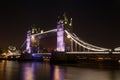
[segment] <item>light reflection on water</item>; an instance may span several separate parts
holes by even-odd
[[[54,69],[54,77],[53,75],[54,79],[52,80],[64,80],[64,69],[62,67],[61,70],[59,66],[55,66]]]
[[[33,77],[33,71],[32,64],[26,64],[22,66],[23,68],[22,72],[23,80],[34,80]]]
[[[118,68],[114,68],[115,67],[119,67],[119,65],[117,66],[112,66],[114,67],[110,69],[103,69],[91,67],[81,66],[83,67],[68,66],[52,65],[48,63],[34,62],[23,62],[11,61],[7,61],[1,60],[0,63],[0,80],[120,80],[120,69]],[[102,68],[104,67],[103,65]],[[93,66],[95,66],[94,64]]]

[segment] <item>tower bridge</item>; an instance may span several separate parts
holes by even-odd
[[[57,28],[55,29],[50,30],[40,33],[32,34],[29,30],[27,34],[26,45],[26,51],[29,53],[33,52],[32,51],[32,44],[34,43],[38,43],[41,39],[46,37],[51,34],[54,35],[55,35],[56,39],[56,45],[55,43],[56,47],[56,51],[61,52],[91,52],[89,53],[94,52],[109,52],[110,50],[110,49],[99,47],[88,43],[83,41],[76,36],[78,35],[75,35],[75,34],[71,32],[71,30],[65,28],[65,25],[64,20],[60,20],[58,23]]]
[[[34,53],[41,54],[39,53],[46,55],[40,51],[43,50],[40,47],[42,43],[41,41],[44,37],[45,39],[47,36],[49,39],[49,41],[47,42],[51,43],[51,37],[50,38],[49,37],[49,36],[55,35],[54,36],[54,41],[52,41],[56,44],[47,44],[47,45],[52,46],[54,45],[54,47],[52,47],[51,51],[45,51],[47,52],[47,55],[52,55],[52,53],[50,53],[54,50],[55,52],[62,53],[57,55],[64,55],[65,58],[65,55],[67,60],[68,56],[69,55],[70,55],[69,58],[71,55],[78,58],[84,58],[88,57],[95,58],[100,58],[98,57],[107,58],[105,59],[113,58],[113,57],[118,60],[119,58],[120,60],[120,47],[114,49],[114,51],[113,51],[110,49],[96,46],[88,43],[80,39],[77,35],[72,32],[72,18],[69,20],[67,19],[65,15],[64,14],[64,18],[59,20],[57,23],[57,27],[54,29],[46,31],[43,32],[43,31],[36,33],[32,33],[32,32],[30,29],[27,33],[26,44],[26,52],[30,54]],[[55,58],[59,59],[61,58],[62,60],[62,57],[56,57]],[[33,48],[34,49],[35,47],[36,51],[34,52]],[[51,48],[50,46],[49,48]]]

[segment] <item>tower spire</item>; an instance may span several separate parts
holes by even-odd
[[[65,12],[64,12],[63,16],[64,20],[64,23],[67,24],[68,24],[68,19]]]
[[[69,26],[72,26],[72,17],[70,20]]]

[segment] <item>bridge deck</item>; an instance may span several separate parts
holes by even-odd
[[[119,61],[120,59],[120,54],[117,52],[118,53],[114,52],[113,54],[108,52],[101,52],[103,53],[99,52],[65,52],[67,53],[62,53],[54,54],[54,56],[51,56],[51,60],[54,61],[60,61],[61,63],[61,61],[65,62],[63,61],[67,62],[65,61],[70,62],[75,62],[83,60],[91,60],[100,61],[98,60],[103,61],[107,61],[105,60],[110,61]]]

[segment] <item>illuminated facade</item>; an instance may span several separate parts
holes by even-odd
[[[30,46],[31,40],[31,33],[30,29],[27,33],[26,46],[26,51],[27,53],[31,53],[31,44]]]
[[[64,24],[62,20],[61,19],[58,23],[57,28],[57,51],[64,52],[65,51],[64,38]]]
[[[40,29],[34,28],[30,31],[30,29],[27,33],[26,45],[26,49],[27,53],[34,53],[47,52],[51,51],[50,52],[54,50],[57,50],[59,52],[69,52],[78,51],[82,52],[86,51],[90,52],[88,51],[109,51],[107,50],[111,51],[108,49],[104,48],[95,46],[87,43],[83,41],[72,32],[72,18],[70,19],[67,18],[65,14],[64,14],[62,18],[61,17],[57,23],[57,28],[55,29],[50,30],[46,31],[41,30],[41,31],[40,33]],[[114,50],[119,51],[120,51],[120,48],[117,48]]]

